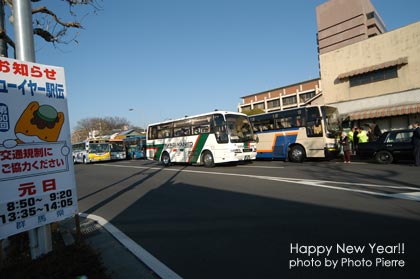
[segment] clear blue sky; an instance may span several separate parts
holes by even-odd
[[[113,1],[99,1],[103,9],[97,15],[91,14],[84,18],[82,23],[85,28],[78,37],[79,44],[59,46],[57,50],[49,44],[36,41],[36,62],[65,67],[71,129],[79,120],[92,117],[118,116],[128,119],[133,125],[145,127],[149,123],[201,113],[219,109],[236,111],[242,96],[275,88],[310,79],[319,77],[316,38],[317,29],[315,8],[326,0],[300,0],[290,1],[268,0],[157,0]],[[389,31],[420,20],[420,0],[370,0],[384,21]],[[61,1],[40,1],[63,15],[69,14]]]

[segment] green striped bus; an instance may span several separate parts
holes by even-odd
[[[147,158],[162,162],[164,166],[168,166],[172,163],[185,163],[203,165],[206,167],[212,167],[216,164],[222,163],[255,160],[256,156],[256,137],[253,132],[253,129],[247,115],[241,113],[221,111],[215,111],[209,113],[186,117],[179,119],[152,124],[148,126],[147,137]]]

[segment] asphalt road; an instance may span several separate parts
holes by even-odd
[[[101,216],[113,224],[184,279],[228,278],[413,278],[413,273],[420,271],[420,176],[418,168],[405,165],[382,165],[359,162],[348,164],[340,162],[308,162],[296,164],[279,161],[258,161],[248,164],[219,166],[209,169],[203,167],[179,165],[165,168],[152,161],[134,160],[75,166],[80,211]]]

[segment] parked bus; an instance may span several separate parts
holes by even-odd
[[[109,140],[101,139],[90,139],[82,142],[76,143],[72,145],[73,151],[73,162],[76,163],[85,163],[85,164],[93,162],[103,161],[107,161],[111,160]]]
[[[127,153],[127,158],[132,159],[145,159],[146,157],[146,136],[130,136],[123,139],[124,145],[126,149]]]
[[[272,112],[250,116],[250,120],[254,127],[254,131],[258,136],[259,141],[257,144],[257,159],[285,159],[294,162],[301,162],[306,158],[332,158],[337,157],[339,153],[339,149],[336,138],[336,134],[339,129],[338,113],[336,108],[328,106],[310,106]]]
[[[216,111],[208,113],[154,124],[148,126],[147,139],[147,158],[160,161],[166,166],[176,162],[203,165],[207,167],[212,167],[216,164],[220,163],[253,160],[256,158],[256,142],[252,128],[248,118],[245,114],[232,112]]]
[[[109,140],[110,148],[110,152],[111,160],[122,160],[126,159],[126,152],[123,140],[121,139],[111,139]]]

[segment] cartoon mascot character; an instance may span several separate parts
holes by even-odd
[[[55,142],[59,139],[60,132],[64,122],[64,115],[62,112],[58,112],[55,108],[49,105],[40,105],[35,101],[30,103],[21,115],[15,126],[15,132],[16,140],[7,140],[4,144],[5,147],[12,147],[18,144],[48,142]]]

